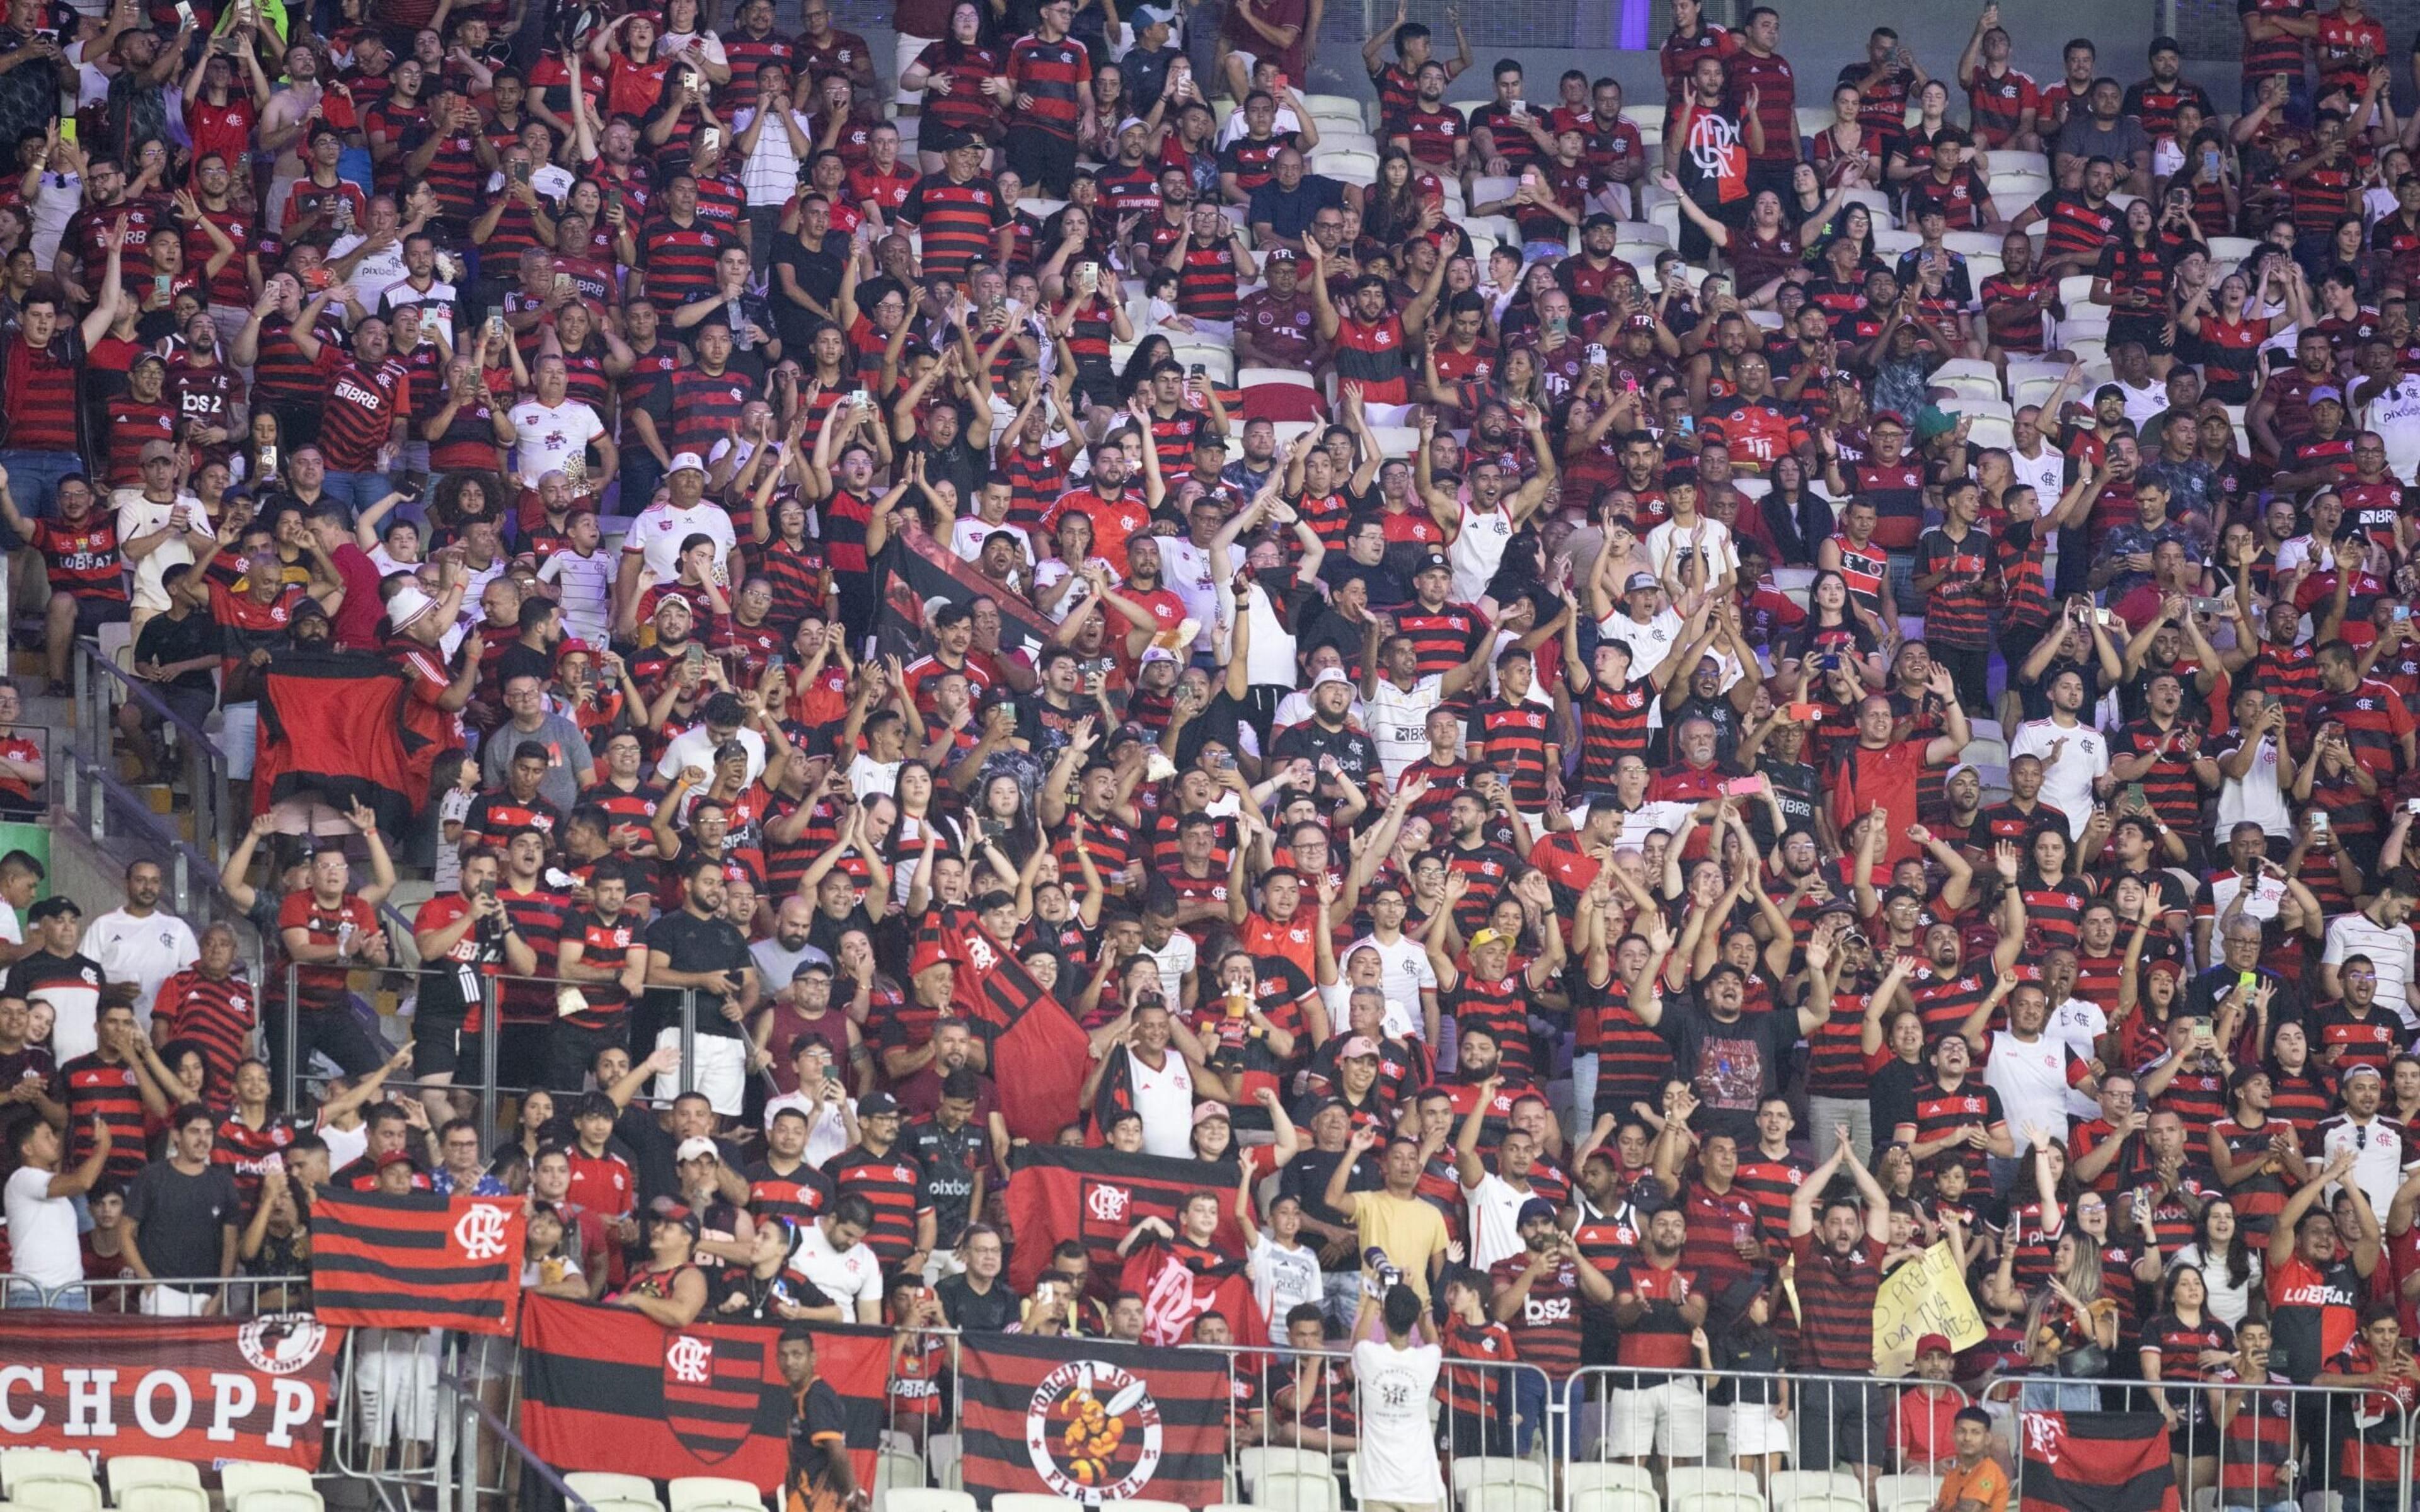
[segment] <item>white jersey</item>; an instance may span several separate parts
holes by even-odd
[[[1497,572],[1515,529],[1501,500],[1494,509],[1481,510],[1468,501],[1462,501],[1459,527],[1448,552],[1453,574],[1453,597],[1462,602],[1477,602]]]
[[[1405,768],[1425,757],[1429,749],[1426,730],[1428,716],[1442,702],[1442,676],[1435,673],[1418,678],[1410,690],[1402,689],[1387,677],[1378,677],[1373,696],[1363,701],[1365,726],[1375,747],[1389,789],[1398,784]]]
[[[609,639],[612,599],[616,571],[614,560],[603,550],[584,555],[566,548],[551,553],[539,566],[539,581],[558,583],[566,632],[593,646],[604,646]]]
[[[638,516],[625,538],[624,553],[642,555],[644,567],[654,574],[657,583],[670,583],[677,579],[681,542],[692,533],[704,533],[715,543],[719,560],[728,555],[737,541],[730,516],[719,505],[705,501],[687,510],[675,509],[669,501],[650,505]]]
[[[2406,484],[2420,482],[2420,376],[2404,373],[2393,386],[2364,402],[2359,428],[2376,431],[2384,439],[2388,471],[2397,481]]]
[[[1144,1153],[1177,1158],[1190,1158],[1195,1092],[1190,1072],[1183,1057],[1171,1047],[1164,1053],[1165,1066],[1156,1071],[1129,1050],[1126,1055],[1136,1108],[1142,1119]]]
[[[2097,728],[2081,722],[2071,727],[2062,727],[2046,718],[2022,724],[2009,747],[2009,758],[2032,753],[2046,763],[2040,799],[2069,816],[2071,840],[2078,839],[2093,810],[2092,781],[2108,770],[2110,756],[2107,739]],[[2055,746],[2059,753],[2055,761],[2050,754]]]
[[[2034,488],[2041,516],[2047,516],[2064,492],[2065,456],[2055,448],[2044,443],[2039,456],[2028,458],[2013,446],[2007,453],[2017,482]]]
[[[514,475],[525,488],[535,490],[547,471],[559,471],[571,475],[584,468],[589,441],[606,434],[606,427],[591,405],[568,397],[557,406],[547,407],[533,399],[514,406],[508,414],[517,436],[514,451]]]

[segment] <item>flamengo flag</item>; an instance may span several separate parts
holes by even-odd
[[[401,833],[425,797],[430,754],[427,740],[409,732],[404,717],[409,695],[400,667],[381,656],[349,652],[285,651],[277,654],[262,681],[254,785],[256,809],[263,812],[275,801],[307,795],[343,812],[353,800],[366,805],[389,833]]]
[[[1178,1229],[1177,1211],[1187,1194],[1204,1190],[1231,1197],[1241,1175],[1233,1159],[1210,1162],[1037,1143],[1016,1147],[1011,1154],[1012,1174],[1005,1196],[1012,1230],[1019,1239],[1013,1255],[1010,1281],[1020,1294],[1029,1293],[1057,1243],[1073,1238],[1085,1243],[1096,1285],[1115,1286],[1125,1265],[1115,1247],[1140,1218],[1158,1215]],[[1222,1200],[1222,1225],[1213,1241],[1232,1255],[1245,1252],[1241,1232]],[[1239,1337],[1246,1337],[1243,1319],[1230,1317]]]
[[[966,959],[955,990],[970,1003],[973,1014],[993,1028],[989,1039],[990,1071],[1004,1122],[1012,1135],[1038,1146],[1052,1143],[1067,1119],[1067,1110],[1079,1106],[1082,1083],[1091,1064],[1089,1037],[1058,999],[1040,985],[1024,964],[977,927],[969,930],[959,946]]]
[[[1267,1336],[1266,1324],[1241,1259],[1225,1259],[1205,1269],[1195,1269],[1163,1242],[1147,1242],[1138,1245],[1128,1257],[1120,1275],[1120,1290],[1134,1292],[1143,1300],[1145,1316],[1140,1342],[1157,1347],[1190,1343],[1195,1325],[1204,1314],[1216,1311],[1227,1320],[1236,1338],[1258,1340]]]
[[[515,1330],[520,1303],[525,1233],[525,1209],[519,1198],[329,1193],[312,1210],[312,1284],[315,1311],[325,1321],[362,1327],[458,1329],[469,1333],[510,1335]]]
[[[541,1297],[531,1298],[522,1315],[522,1434],[535,1455],[564,1471],[619,1471],[659,1480],[704,1474],[739,1478],[770,1491],[785,1478],[793,1402],[776,1364],[780,1326],[725,1323],[670,1329],[631,1309]],[[885,1328],[814,1324],[816,1376],[830,1384],[845,1408],[847,1447],[861,1485],[870,1487],[884,1412],[892,1335]]]
[[[890,542],[873,564],[880,594],[874,625],[879,652],[910,659],[920,654],[932,608],[943,603],[970,608],[976,598],[987,598],[997,606],[1001,625],[998,651],[1033,656],[1048,643],[1057,627],[1014,595],[1006,595],[974,573],[971,565],[926,530],[913,509],[901,509],[892,516],[894,529]]]
[[[204,1465],[238,1458],[319,1470],[333,1365],[345,1336],[309,1314],[272,1315],[242,1321],[8,1309],[0,1312],[0,1450],[30,1447],[160,1457]]]
[[[1086,1340],[1011,1335],[984,1335],[962,1339],[960,1364],[964,1488],[983,1504],[1001,1493],[1039,1493],[1092,1502],[1139,1498],[1202,1508],[1221,1500],[1232,1400],[1226,1356]]]
[[[2025,1412],[2022,1414],[2024,1461],[2020,1475],[2022,1512],[2177,1512],[2179,1502],[2164,1420],[2157,1412]]]

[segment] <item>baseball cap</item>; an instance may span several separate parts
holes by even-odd
[[[568,657],[576,655],[595,656],[595,648],[584,640],[578,638],[567,638],[556,648],[555,658],[558,664]]]
[[[859,1100],[858,1112],[861,1119],[886,1115],[897,1116],[902,1110],[895,1098],[888,1092],[877,1091]]]
[[[1336,684],[1350,686],[1352,680],[1339,668],[1331,666],[1323,669],[1314,676],[1311,686],[1314,690],[1322,687]]]
[[[939,940],[927,940],[918,947],[910,962],[910,977],[914,977],[936,965],[957,964],[958,958]]]
[[[2343,1071],[2340,1080],[2347,1082],[2360,1076],[2383,1077],[2376,1066],[2366,1063],[2356,1063]]]
[[[667,475],[686,471],[706,471],[704,460],[694,452],[683,452],[674,455],[667,470]]]
[[[1914,1353],[1918,1356],[1934,1352],[1952,1354],[1956,1352],[1950,1341],[1946,1335],[1935,1333],[1920,1336],[1916,1342]]]
[[[2172,959],[2159,959],[2149,964],[2148,970],[2153,974],[2164,974],[2180,979],[2183,973],[2181,963]]]
[[[2306,406],[2315,406],[2323,402],[2330,402],[2342,406],[2345,402],[2343,394],[2339,389],[2332,385],[2320,385],[2312,389],[2307,396]]]
[[[712,1138],[702,1136],[690,1136],[681,1141],[676,1149],[676,1162],[685,1162],[696,1159],[719,1158],[719,1149]]]
[[[1659,581],[1652,574],[1645,572],[1635,572],[1625,580],[1624,589],[1625,594],[1645,591],[1653,591],[1660,587]]]
[[[1474,950],[1492,944],[1508,942],[1511,936],[1491,928],[1482,928],[1475,933],[1468,941],[1468,949]]]
[[[1192,1114],[1192,1123],[1197,1126],[1213,1119],[1231,1120],[1231,1114],[1226,1105],[1216,1102],[1206,1101],[1196,1105]]]
[[[1344,1044],[1340,1054],[1340,1058],[1378,1057],[1381,1054],[1378,1044],[1367,1036],[1354,1036]]]
[[[1146,648],[1140,658],[1140,665],[1149,665],[1161,662],[1174,664],[1178,659],[1173,652],[1165,647],[1154,645]]]
[[[156,459],[174,459],[177,454],[177,447],[170,441],[155,439],[145,442],[139,451],[139,460],[146,461]]]
[[[54,917],[67,916],[82,918],[82,911],[72,899],[63,896],[53,896],[33,904],[26,913],[27,922],[41,922]]]
[[[1297,255],[1291,248],[1278,247],[1269,250],[1264,256],[1263,263],[1282,262],[1292,264],[1298,260]]]
[[[1554,1202],[1544,1197],[1532,1197],[1522,1203],[1516,1217],[1516,1229],[1539,1219],[1553,1222],[1559,1218],[1559,1210]]]
[[[408,583],[400,588],[387,602],[387,613],[394,627],[398,633],[424,617],[435,607],[435,601],[415,584]]]
[[[1146,124],[1140,116],[1128,116],[1120,122],[1116,133],[1122,135],[1128,130],[1147,130]]]
[[[1173,21],[1173,10],[1170,8],[1156,6],[1138,6],[1128,13],[1131,23],[1138,32],[1153,24],[1171,25]]]
[[[411,1165],[414,1164],[413,1158],[407,1150],[397,1149],[388,1151],[379,1156],[374,1163],[374,1169],[382,1170],[390,1166],[397,1165]]]

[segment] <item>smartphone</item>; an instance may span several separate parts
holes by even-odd
[[[506,325],[504,315],[499,311],[489,313],[487,324],[488,332],[490,338],[501,340],[505,336]]]
[[[684,649],[684,663],[693,671],[702,671],[706,658],[706,649],[702,643],[692,641]]]
[[[2412,610],[2409,605],[2401,604],[2392,605],[2391,617],[2397,623],[2408,622],[2411,618]]]
[[[2214,597],[2195,596],[2189,601],[2192,611],[2199,615],[2215,616],[2223,611],[2222,600]]]
[[[1762,791],[1761,780],[1754,777],[1728,779],[1723,784],[1721,790],[1723,795],[1735,797],[1759,795]]]
[[[79,137],[79,130],[76,118],[70,115],[60,117],[58,124],[58,138],[61,142],[72,145],[77,144]]]
[[[1603,367],[1608,365],[1608,354],[1604,345],[1591,343],[1585,349],[1585,360],[1588,365],[1593,367]]]
[[[1838,653],[1822,653],[1811,658],[1812,664],[1819,671],[1828,672],[1838,670],[1841,664]]]
[[[1198,363],[1190,365],[1188,371],[1190,379],[1197,383],[1204,378],[1206,371],[1205,365]]]
[[[2146,785],[2140,782],[2131,782],[2124,785],[2122,792],[2123,801],[2130,806],[2146,806],[2148,802]]]
[[[273,445],[263,445],[260,451],[260,463],[261,474],[265,477],[276,475],[278,458],[277,448]]]
[[[785,658],[782,653],[773,653],[768,658],[764,672],[768,676],[784,671],[786,664]]]
[[[305,271],[302,281],[306,288],[313,293],[322,292],[332,286],[334,277],[324,266],[311,268]]]
[[[2206,1050],[2211,1048],[2215,1042],[2214,1030],[2208,1024],[2197,1024],[2193,1032],[2193,1037],[2195,1047]]]
[[[153,274],[152,285],[156,296],[163,301],[169,297],[172,282],[172,275],[164,274]]]
[[[2331,823],[2326,810],[2315,810],[2310,812],[2310,825],[2314,836],[2324,837],[2331,833]]]
[[[1798,702],[1784,705],[1783,714],[1786,718],[1798,722],[1814,722],[1821,719],[1823,705],[1809,702]]]
[[[194,27],[197,23],[195,13],[189,0],[177,0],[175,9],[181,25],[187,28]]]
[[[609,191],[607,196],[607,203],[609,207],[617,210],[622,208],[624,205],[624,194],[622,190],[617,188]]]
[[[1280,70],[1275,74],[1273,81],[1273,87],[1280,93],[1289,87],[1289,77],[1285,72]]]
[[[415,500],[420,497],[427,483],[427,474],[417,471],[407,471],[398,479],[396,486],[396,491],[407,500]]]
[[[576,295],[577,291],[576,282],[571,274],[558,273],[553,276],[552,290],[558,297],[570,298]]]
[[[517,160],[509,165],[510,177],[517,182],[529,182],[532,175],[532,167],[528,162]]]

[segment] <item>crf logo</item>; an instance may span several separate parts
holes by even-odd
[[[693,1335],[682,1335],[675,1339],[667,1349],[665,1365],[675,1380],[690,1383],[705,1383],[710,1377],[711,1349],[705,1341]]]
[[[453,1238],[467,1258],[476,1263],[501,1258],[506,1251],[508,1227],[504,1209],[491,1204],[477,1204],[467,1210],[453,1227]]]
[[[1086,1197],[1087,1208],[1093,1217],[1104,1223],[1124,1223],[1130,1200],[1129,1195],[1125,1189],[1108,1185],[1102,1185],[1094,1188]]]

